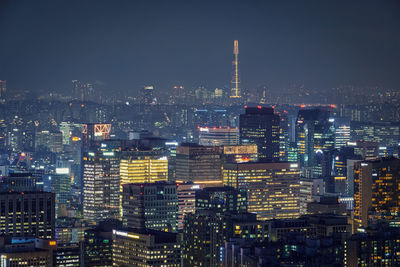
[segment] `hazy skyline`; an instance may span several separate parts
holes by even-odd
[[[9,88],[21,88],[35,90],[46,90],[71,88],[71,79],[103,82],[107,88],[130,90],[137,89],[146,84],[153,84],[160,88],[166,88],[180,80],[187,88],[199,83],[211,87],[219,87],[230,84],[233,40],[239,39],[242,86],[248,88],[263,84],[274,87],[288,87],[291,83],[301,84],[314,89],[325,89],[345,84],[386,87],[400,89],[400,34],[400,3],[396,1],[172,1],[16,1],[0,1],[0,79],[7,79]]]

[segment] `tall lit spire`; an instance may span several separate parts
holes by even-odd
[[[230,98],[241,98],[240,84],[239,67],[239,51],[238,40],[234,40],[234,47],[233,52],[234,58],[232,62],[233,71],[232,72],[231,89],[231,93]]]

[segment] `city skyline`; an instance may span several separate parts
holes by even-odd
[[[0,0],[0,266],[96,266],[209,267],[322,266],[327,267],[400,266],[400,95],[399,51],[400,3],[393,1],[299,1],[225,0],[215,1],[53,0]]]

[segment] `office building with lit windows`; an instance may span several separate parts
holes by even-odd
[[[69,122],[61,122],[60,125],[60,130],[62,133],[62,139],[63,145],[69,145],[80,140],[82,135],[82,124],[75,123]]]
[[[140,98],[141,96],[140,102],[141,100],[141,104],[148,105],[152,104],[154,99],[153,93],[154,89],[154,86],[150,85],[143,87],[140,93],[141,94]]]
[[[255,163],[239,163],[235,164],[231,163],[224,164],[223,177],[224,181],[224,185],[231,186],[240,190],[247,190],[248,212],[257,213],[257,218],[262,220],[280,218],[297,218],[300,214],[300,171],[297,163],[280,162],[270,163],[257,162]]]
[[[30,191],[43,190],[43,182],[42,178],[40,174],[35,174],[30,172],[24,173],[26,172],[18,172],[16,173],[10,173],[6,176],[0,177],[0,181],[1,185],[0,192],[8,192],[12,191],[17,192]]]
[[[130,266],[175,267],[181,266],[181,255],[180,246],[177,238],[177,234],[147,229],[137,229],[127,228],[123,229],[113,230],[113,251],[112,255],[113,259],[113,266]]]
[[[44,190],[46,191],[55,193],[55,199],[56,217],[62,217],[66,216],[66,211],[69,207],[69,202],[70,204],[72,198],[71,187],[71,177],[67,168],[57,168],[56,173],[50,174],[45,176],[44,181]]]
[[[378,226],[378,228],[374,231],[363,233],[357,233],[347,240],[345,242],[344,266],[348,267],[369,266],[400,266],[400,232],[398,227],[392,227]]]
[[[331,167],[333,168],[332,172],[333,176],[334,188],[333,192],[342,196],[353,196],[353,165],[354,161],[361,160],[363,159],[361,155],[355,155],[355,146],[343,146],[339,150],[335,150],[332,154],[332,163]]]
[[[363,159],[369,160],[371,159],[375,159],[379,157],[379,144],[378,142],[366,141],[358,141],[356,142],[347,142],[347,147],[355,149],[354,150],[354,155],[360,156]]]
[[[354,222],[356,228],[365,228],[370,224],[380,220],[385,220],[394,223],[398,223],[400,218],[400,201],[399,197],[400,191],[399,187],[400,179],[400,159],[391,157],[392,158],[381,158],[374,160],[354,162]]]
[[[123,184],[136,183],[151,183],[159,181],[168,181],[168,158],[157,151],[124,151],[121,156],[120,165],[121,189]]]
[[[300,210],[300,212],[301,215],[307,214],[307,204],[313,201],[312,199],[313,193],[312,194],[313,184],[313,179],[304,178],[300,178],[299,187]]]
[[[63,137],[62,132],[61,132],[39,131],[41,132],[36,132],[35,139],[35,150],[38,151],[43,151],[44,149],[48,150],[53,153],[57,153],[62,151],[63,149]]]
[[[258,148],[258,159],[261,161],[279,161],[280,153],[280,119],[279,115],[274,113],[274,109],[259,106],[257,107],[246,107],[245,114],[241,114],[239,119],[240,133],[240,140],[241,144],[256,144]]]
[[[0,239],[0,266],[60,266],[55,264],[54,259],[54,253],[57,247],[56,241],[49,239],[34,238],[28,237],[18,237],[2,236]]]
[[[239,132],[238,128],[224,127],[199,127],[199,143],[200,145],[209,146],[232,145],[238,145],[239,143]]]
[[[83,266],[112,266],[112,260],[113,238],[113,229],[118,229],[122,227],[121,221],[117,220],[107,220],[99,223],[97,227],[92,229],[88,229],[84,231],[83,258],[84,259]]]
[[[178,219],[177,215],[178,209],[177,186],[175,183],[169,182],[157,182],[155,183],[127,184],[123,185],[122,202],[122,217],[124,226],[139,229],[144,228],[172,232],[177,231],[178,223]]]
[[[235,213],[243,213],[247,212],[247,194],[246,190],[239,190],[229,186],[225,186],[223,187],[208,187],[201,190],[196,191],[196,210],[211,210],[220,213],[230,212]]]
[[[223,146],[222,149],[222,161],[223,163],[232,162],[238,163],[245,162],[254,162],[258,160],[258,156],[257,145],[255,144],[252,144],[248,145],[235,145]]]
[[[176,147],[176,180],[178,183],[187,182],[192,182],[196,184],[200,184],[206,186],[222,186],[222,159],[221,161],[222,148],[218,146],[203,146],[192,143],[186,143]]]
[[[323,162],[326,158],[324,154],[333,149],[335,144],[335,136],[334,119],[330,117],[330,111],[321,109],[310,109],[308,110],[300,110],[298,114],[296,125],[296,140],[298,152],[298,157],[304,176],[311,178],[319,178],[323,176]]]
[[[334,124],[335,130],[335,149],[339,149],[342,147],[347,145],[347,142],[349,142],[352,140],[351,138],[350,121],[347,120],[342,118],[335,118]]]
[[[162,151],[154,150],[150,150],[146,151],[125,151],[121,152],[120,163],[120,186],[121,198],[122,198],[123,186],[124,184],[137,183],[152,183],[160,181],[167,181],[169,172],[168,158],[162,154]],[[120,212],[122,215],[122,201],[120,204]]]
[[[120,181],[119,168],[120,166],[119,157],[115,151],[92,151],[90,152],[85,152],[83,156],[83,211],[84,219],[91,220],[96,222],[110,218],[119,218],[120,196]]]
[[[73,267],[74,266],[78,267],[81,266],[81,262],[83,261],[82,256],[80,245],[81,244],[65,244],[61,245],[57,244],[57,249],[54,251],[53,256],[53,261],[55,264],[55,266],[69,266]]]
[[[55,198],[53,193],[47,192],[41,192],[18,192],[0,193],[0,234],[5,235],[9,235],[15,237],[26,237],[49,238],[55,238]]]
[[[291,127],[291,119],[288,115],[286,110],[284,110],[283,113],[280,113],[280,131],[279,135],[280,145],[280,161],[288,161],[288,154],[290,142],[289,132]]]
[[[207,210],[200,210],[193,214],[188,214],[185,218],[184,222],[185,226],[183,230],[183,243],[182,247],[183,259],[183,267],[196,266],[219,266],[220,262],[220,258],[221,248],[226,240],[233,236],[228,230],[228,221],[229,217],[225,216],[218,216],[215,212]]]
[[[184,218],[187,214],[194,213],[196,208],[196,193],[197,191],[202,189],[204,187],[203,186],[191,183],[180,183],[182,184],[177,184],[177,188],[178,208],[178,230],[182,230],[184,227],[184,223],[183,225]]]
[[[239,238],[265,240],[268,234],[268,229],[265,222],[257,221],[255,214],[247,213],[220,213],[213,210],[205,210],[198,210],[193,214],[188,214],[185,218],[185,226],[183,232],[182,255],[183,253],[183,266],[222,266],[223,257],[226,252],[224,250],[224,244],[232,238]]]
[[[347,216],[325,215],[311,215],[303,216],[297,219],[273,220],[255,222],[253,225],[258,227],[244,227],[241,225],[235,225],[235,232],[240,233],[248,232],[253,233],[244,237],[235,234],[234,238],[226,241],[223,250],[223,259],[222,266],[230,267],[243,266],[343,266],[343,260],[345,255],[344,240],[348,237],[351,230],[351,225],[349,225]],[[257,238],[251,238],[251,236],[257,236]]]
[[[400,134],[400,126],[398,123],[390,122],[351,122],[351,133],[352,141],[364,141],[375,142],[379,143],[379,147],[384,147],[393,151],[399,146]],[[393,152],[388,155],[393,157]]]

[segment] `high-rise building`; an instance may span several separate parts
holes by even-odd
[[[300,178],[299,186],[299,190],[300,210],[300,214],[302,215],[307,214],[307,204],[311,202],[312,202],[312,198],[313,196],[312,192],[313,184],[313,180],[311,179],[304,178]]]
[[[203,86],[200,86],[194,90],[195,98],[196,102],[199,103],[205,104],[209,102],[209,100],[211,97],[211,93],[208,88],[207,88]]]
[[[34,174],[30,172],[29,173],[25,172],[17,172],[15,173],[11,173],[7,176],[0,177],[1,186],[0,188],[0,192],[9,192],[13,191],[14,192],[35,191],[43,189],[43,180],[41,176]]]
[[[256,220],[255,214],[245,213],[226,213],[222,214],[212,210],[199,210],[192,214],[188,214],[184,221],[185,225],[183,232],[183,246],[182,250],[184,267],[195,266],[222,266],[224,252],[224,243],[232,238],[241,237],[248,239],[255,239],[262,240],[267,236],[267,232],[262,222]]]
[[[184,222],[185,226],[183,232],[183,246],[182,250],[183,256],[183,267],[196,266],[219,266],[220,260],[220,250],[226,240],[231,237],[227,228],[227,217],[223,216],[217,216],[213,211],[203,210],[192,214],[188,214],[185,218]]]
[[[356,160],[362,160],[363,158],[355,153],[356,146],[342,146],[339,150],[335,150],[332,154],[332,170],[333,176],[334,188],[333,192],[342,196],[353,196],[353,173],[352,168],[353,170],[352,163]],[[349,172],[349,168],[351,169]]]
[[[343,266],[343,260],[345,255],[343,243],[345,239],[350,233],[351,227],[346,216],[328,215],[312,215],[310,216],[303,216],[297,219],[275,220],[256,222],[252,225],[257,226],[256,231],[248,227],[243,227],[239,224],[237,230],[235,229],[238,233],[252,232],[251,236],[257,236],[257,238],[250,238],[239,236],[226,241],[223,250],[223,267],[231,267],[242,266],[291,266],[295,265],[310,266]],[[265,236],[265,241],[259,238]]]
[[[298,162],[298,151],[296,142],[289,142],[288,146],[287,155],[287,161],[292,162]]]
[[[298,114],[296,125],[296,143],[297,141],[298,154],[300,165],[303,169],[303,175],[312,178],[318,178],[323,176],[323,169],[324,153],[328,152],[334,148],[335,138],[334,119],[330,117],[330,113],[328,110],[316,109],[311,109],[309,110],[300,110]]]
[[[238,128],[224,127],[199,127],[199,143],[200,145],[209,146],[232,145],[238,145],[239,143],[239,132]]]
[[[62,132],[61,132],[39,131],[41,132],[36,132],[35,141],[35,148],[36,150],[47,149],[51,152],[56,153],[63,151]]]
[[[256,163],[230,163],[224,164],[223,177],[224,181],[224,185],[228,185],[240,190],[247,190],[248,212],[256,213],[258,219],[293,218],[300,216],[300,197],[299,193],[300,179],[300,173],[298,164],[285,162],[273,163],[265,163],[260,162]]]
[[[240,140],[241,144],[256,144],[258,148],[258,159],[261,161],[278,161],[280,156],[280,116],[274,113],[274,109],[259,106],[257,107],[246,107],[245,114],[241,114],[239,119],[240,129]]]
[[[47,192],[32,192],[20,192],[0,193],[0,233],[3,235],[9,235],[15,237],[26,237],[49,238],[55,238],[55,211],[54,194]]]
[[[53,262],[55,266],[69,266],[74,267],[74,266],[78,267],[81,266],[81,262],[83,261],[82,256],[81,249],[79,244],[66,244],[62,245],[57,245],[57,249],[53,252]]]
[[[280,144],[280,160],[283,161],[288,161],[288,154],[289,150],[290,142],[289,132],[291,127],[290,117],[287,115],[287,111],[285,109],[284,112],[279,114],[280,116],[280,132],[279,136]]]
[[[207,186],[222,186],[222,169],[221,152],[222,148],[217,146],[202,146],[191,143],[186,143],[176,147],[176,181],[179,183],[186,182],[190,182]]]
[[[62,133],[62,139],[63,145],[68,145],[81,139],[82,133],[82,124],[73,123],[67,122],[61,122],[60,126],[60,130]]]
[[[86,228],[84,223],[81,222],[81,219],[70,217],[63,217],[61,218],[57,218],[56,223],[56,238],[57,244],[64,246],[65,245],[76,245],[84,241],[84,232]]]
[[[66,212],[70,202],[72,198],[71,187],[71,177],[67,168],[57,168],[55,173],[48,175],[44,178],[44,190],[49,192],[53,192],[55,195],[55,201],[56,217],[63,217],[68,216]]]
[[[224,89],[220,88],[215,88],[214,91],[213,91],[211,96],[214,101],[212,102],[216,103],[221,104],[223,103],[223,99],[225,94],[224,93]]]
[[[379,157],[379,144],[378,142],[366,141],[359,141],[355,142],[347,142],[347,146],[354,149],[354,154],[362,157],[360,158],[368,160],[371,159],[375,159]]]
[[[389,155],[392,156],[395,149],[398,147],[400,138],[400,126],[398,123],[386,122],[351,122],[351,133],[352,141],[366,141],[379,143],[379,147],[384,147],[392,151]]]
[[[152,86],[145,86],[142,88],[141,95],[141,104],[143,104],[148,105],[153,103],[154,99],[153,93],[154,87]]]
[[[55,264],[54,259],[54,253],[56,249],[57,245],[55,240],[38,238],[24,237],[13,238],[9,236],[2,236],[0,239],[0,252],[1,266],[60,266]]]
[[[128,184],[123,185],[122,202],[122,217],[124,226],[134,228],[144,228],[172,232],[177,231],[178,223],[178,219],[177,215],[178,209],[177,184],[170,182],[158,182],[154,183]]]
[[[169,171],[168,166],[168,158],[159,151],[157,150],[149,150],[147,151],[123,151],[120,158],[120,185],[121,199],[122,199],[123,185],[133,183],[152,183],[160,181],[168,181],[168,175]],[[120,203],[120,214],[122,214],[122,201]]]
[[[356,162],[354,164],[354,217],[355,227],[366,227],[371,223],[383,219],[389,221],[398,222],[400,218],[400,200],[398,196],[400,193],[399,185],[400,181],[400,159],[396,158],[380,158],[380,159]]]
[[[120,170],[121,184],[136,183],[151,183],[159,181],[168,181],[168,161],[167,157],[162,155],[157,151],[151,150],[149,151],[126,151],[122,152],[120,164]]]
[[[342,118],[337,118],[334,120],[335,134],[335,149],[339,149],[342,147],[347,145],[348,144],[346,143],[351,141],[350,121],[346,120]]]
[[[242,97],[240,85],[240,81],[239,64],[239,49],[238,40],[235,40],[234,43],[233,55],[232,68],[232,72],[231,89],[231,93],[230,98],[233,99],[237,99]]]
[[[369,266],[400,266],[400,235],[399,228],[395,227],[388,228],[380,227],[375,232],[357,233],[347,240],[345,242],[344,266],[348,267]]]
[[[172,87],[171,94],[169,98],[169,103],[172,104],[178,104],[182,103],[179,101],[183,101],[185,99],[185,95],[184,86],[182,85],[176,85]]]
[[[229,186],[225,186],[223,187],[208,187],[201,190],[196,191],[196,210],[211,210],[221,214],[226,212],[237,213],[247,213],[247,192],[245,189],[239,190]]]
[[[116,220],[108,220],[106,221],[102,221],[97,227],[93,229],[89,229],[85,230],[84,237],[83,251],[84,259],[83,266],[112,266],[112,261],[113,239],[113,229],[120,229],[122,226],[120,221]]]
[[[200,190],[204,187],[203,186],[191,183],[180,183],[182,184],[177,184],[177,188],[178,208],[178,230],[182,230],[184,227],[184,219],[187,214],[194,213],[196,208],[196,191]]]
[[[181,263],[181,255],[180,246],[177,238],[177,234],[147,229],[128,229],[113,230],[113,251],[112,255],[113,259],[113,266],[139,266],[170,267],[179,267]]]
[[[354,200],[354,166],[356,162],[361,161],[359,160],[354,160],[348,159],[346,162],[346,169],[347,173],[346,177],[347,185],[347,195]],[[353,207],[353,203],[351,206]]]
[[[94,151],[89,152],[85,152],[83,156],[83,214],[85,219],[95,221],[99,221],[110,218],[115,218],[119,217],[120,197],[120,177],[119,170],[120,164],[118,154],[114,151]]]
[[[4,99],[5,97],[5,95],[7,91],[7,84],[6,80],[0,80],[0,99]]]
[[[109,139],[110,135],[111,128],[111,124],[88,123],[87,123],[86,124],[82,124],[82,142],[84,147],[89,147],[93,146],[96,141],[102,141],[108,139]]]
[[[254,162],[258,160],[257,144],[252,144],[250,145],[244,145],[224,146],[222,147],[223,151],[222,152],[222,159],[223,163],[230,162],[238,162],[236,163],[245,162],[250,162],[250,161]]]

